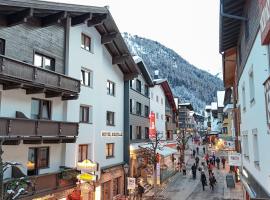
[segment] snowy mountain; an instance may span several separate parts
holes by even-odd
[[[172,88],[174,95],[179,97],[181,100],[181,102],[192,102],[194,109],[197,111],[203,110],[206,104],[210,104],[211,102],[216,100],[216,90],[223,90],[223,85],[221,79],[205,71],[199,69],[194,66],[184,59],[174,51],[155,41],[126,33],[123,33],[123,36],[132,54],[137,55],[143,59],[150,72],[153,78],[154,74],[154,70],[159,70],[159,74],[160,78],[167,78]]]

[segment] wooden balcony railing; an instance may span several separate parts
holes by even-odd
[[[39,197],[56,192],[64,191],[64,190],[76,187],[76,170],[72,169],[68,170],[64,171],[66,172],[61,172],[61,171],[53,173],[48,173],[34,176],[30,176],[27,178],[31,184],[25,189],[27,189],[27,193],[20,196],[19,199],[30,199]],[[4,186],[5,190],[7,190],[9,186],[13,182],[17,180],[15,179],[4,180]],[[65,174],[69,173],[72,175],[67,175]]]
[[[12,118],[5,118],[1,117],[0,120],[0,137],[25,137],[46,136],[51,137],[72,136],[77,136],[78,134],[78,123],[68,122],[64,122],[45,120],[34,120],[30,119]]]
[[[53,71],[34,66],[34,65],[17,60],[0,54],[0,80],[2,84],[9,85],[18,85],[18,87],[32,89],[30,88],[36,89],[33,91],[37,91],[37,89],[44,90],[44,93],[48,92],[52,93],[53,92],[60,96],[68,98],[70,96],[77,96],[80,91],[80,81],[76,79],[70,77]]]

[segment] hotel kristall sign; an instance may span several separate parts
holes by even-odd
[[[117,131],[119,132],[106,131],[102,131],[101,134],[102,137],[122,137],[123,136],[123,132]]]
[[[270,40],[270,0],[258,0],[259,2],[261,13],[260,25],[261,39],[263,45],[265,45],[269,44]]]

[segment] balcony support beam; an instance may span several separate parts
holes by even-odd
[[[65,11],[61,11],[63,12],[60,12],[47,16],[43,18],[42,18],[41,22],[41,26],[43,27],[47,27],[54,24],[58,24],[62,22],[60,21],[67,17],[67,12]]]
[[[125,55],[113,57],[112,62],[113,65],[118,64],[124,64],[125,62],[129,57],[128,55],[124,54]]]
[[[101,40],[101,44],[107,44],[113,42],[113,41],[118,35],[118,33],[116,32],[112,32],[107,34],[102,35]]]
[[[23,87],[23,84],[21,84],[17,83],[19,84],[15,83],[17,84],[13,83],[11,84],[4,84],[3,86],[3,90],[4,90],[19,89]]]
[[[91,27],[99,25],[103,23],[107,18],[107,14],[101,14],[103,15],[96,16],[92,18],[92,19],[87,22],[88,27]]]
[[[16,12],[7,16],[7,25],[8,27],[18,25],[24,23],[26,23],[29,19],[33,17],[34,9],[32,8],[28,8],[21,11],[17,12]]]
[[[72,18],[71,21],[71,26],[74,26],[86,23],[87,21],[92,19],[92,13],[88,13],[78,16]]]
[[[46,91],[46,89],[44,88],[28,88],[30,89],[26,89],[26,94],[30,95],[28,94],[34,94],[45,93]]]

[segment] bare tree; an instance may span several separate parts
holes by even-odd
[[[176,137],[177,145],[177,149],[179,152],[179,166],[181,170],[182,168],[182,164],[185,160],[185,151],[187,148],[189,139],[193,136],[189,133],[185,131],[187,130],[178,130],[177,133],[177,139]]]
[[[151,140],[152,141],[147,144],[149,145],[143,146],[139,146],[140,150],[141,150],[142,154],[143,157],[147,157],[149,161],[149,163],[153,165],[154,185],[154,198],[157,192],[157,163],[159,162],[158,157],[157,149],[158,150],[162,150],[163,146],[161,142],[162,138],[163,138],[163,134],[161,133],[157,133],[157,136]]]

